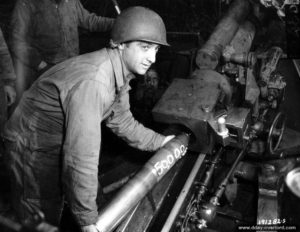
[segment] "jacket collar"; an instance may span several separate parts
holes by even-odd
[[[112,64],[115,77],[117,90],[118,91],[127,83],[133,78],[134,78],[134,76],[126,67],[121,57],[120,53],[118,49],[113,49],[107,48],[107,51],[108,53]]]

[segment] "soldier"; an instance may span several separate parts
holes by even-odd
[[[174,137],[161,135],[145,127],[134,119],[130,111],[129,98],[129,82],[133,77],[133,73],[144,75],[156,59],[156,54],[161,46],[169,46],[166,40],[166,31],[165,26],[160,16],[151,10],[143,7],[131,7],[121,13],[116,20],[112,30],[111,47],[70,59],[55,66],[44,73],[23,96],[20,102],[6,126],[5,138],[10,160],[9,165],[12,175],[14,208],[17,212],[20,219],[29,219],[35,208],[45,213],[45,218],[50,224],[59,225],[64,197],[68,203],[72,213],[83,231],[90,232],[97,231],[94,225],[96,221],[98,210],[96,202],[98,183],[98,168],[101,138],[101,122],[104,121],[107,127],[133,147],[149,151],[155,151]]]
[[[17,0],[12,17],[11,26],[12,30],[11,35],[11,47],[17,78],[17,91],[18,99],[22,94],[36,79],[43,71],[56,64],[79,54],[79,42],[78,27],[91,31],[110,31],[113,25],[114,19],[105,17],[101,17],[87,11],[82,5],[79,0]]]

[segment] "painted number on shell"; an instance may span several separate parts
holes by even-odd
[[[166,172],[172,167],[174,163],[186,154],[187,149],[188,148],[183,145],[182,144],[179,148],[175,148],[173,153],[168,155],[166,158],[155,163],[154,168],[152,171],[154,174],[160,175],[159,176],[164,174]]]

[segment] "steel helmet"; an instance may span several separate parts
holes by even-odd
[[[111,36],[112,42],[117,44],[125,42],[134,41],[144,41],[162,45],[170,46],[166,40],[166,29],[164,23],[162,19],[158,14],[151,10],[144,7],[136,6],[125,9],[116,19],[113,27]]]

